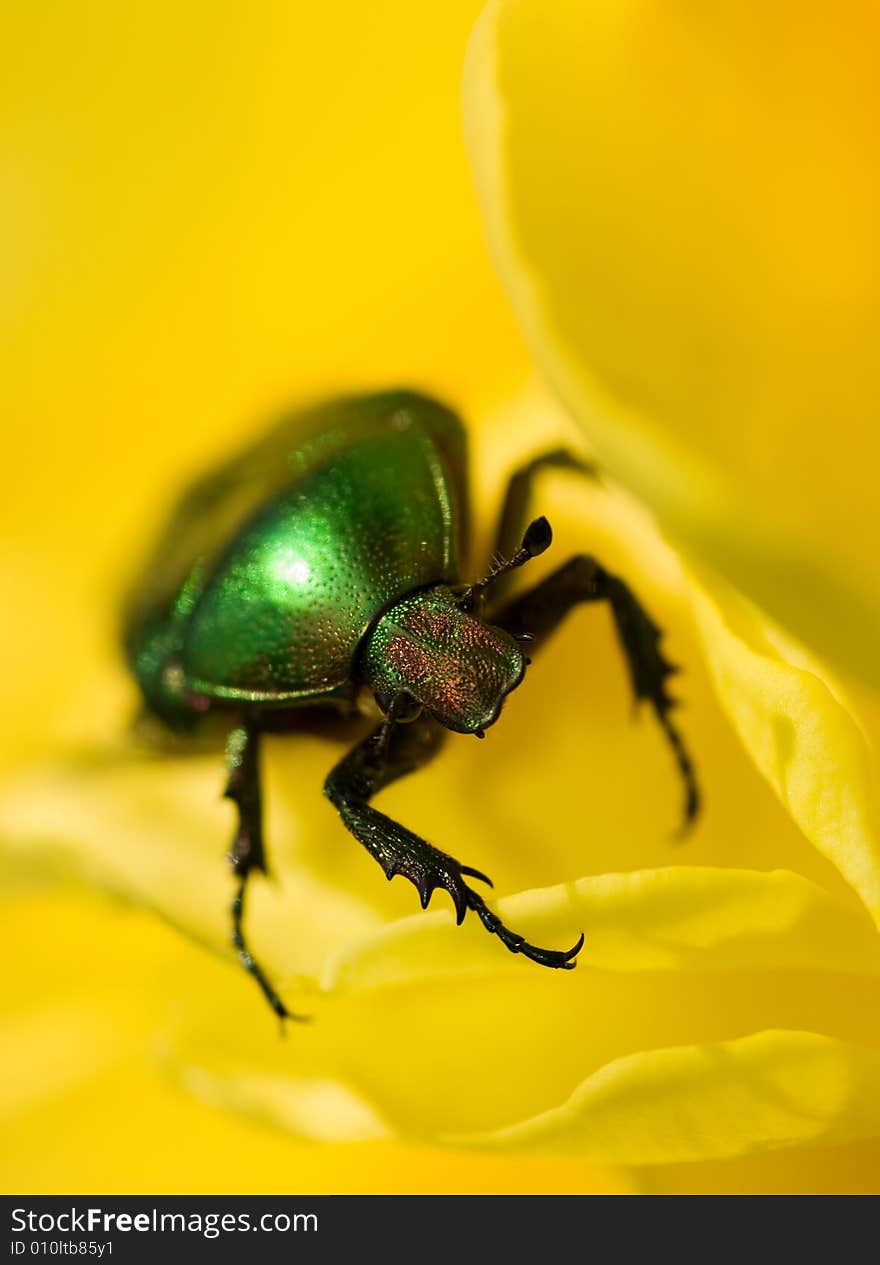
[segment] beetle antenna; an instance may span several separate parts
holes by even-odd
[[[503,575],[522,566],[527,562],[545,552],[552,542],[552,530],[547,518],[542,516],[532,521],[525,532],[519,549],[507,560],[494,564],[486,576],[463,591],[458,600],[458,605],[464,609],[472,607],[479,596],[493,583]]]

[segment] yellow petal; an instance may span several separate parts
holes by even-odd
[[[200,1100],[260,1120],[267,1120],[298,1139],[325,1142],[361,1142],[390,1137],[391,1132],[365,1102],[345,1085],[328,1078],[275,1077],[239,1070],[233,1078],[220,1078],[200,1068],[183,1065],[177,1073],[181,1086]]]
[[[33,873],[68,874],[108,889],[153,910],[200,943],[231,957],[229,908],[234,888],[222,848],[232,832],[232,810],[221,798],[222,757],[219,753],[169,759],[122,747],[28,766],[5,784],[0,825],[8,863]],[[255,950],[268,953],[276,973],[303,986],[321,970],[326,953],[380,923],[377,914],[338,884],[323,881],[306,867],[298,867],[293,881],[256,881],[249,892],[249,916]],[[302,832],[298,801],[272,795],[269,817],[279,861],[295,854]],[[296,753],[300,776],[325,754],[320,743]],[[319,793],[307,796],[313,809],[325,808]],[[307,785],[321,786],[316,770]]]
[[[588,877],[556,887],[522,893],[493,903],[505,921],[536,943],[565,947],[583,929],[587,938],[577,969],[625,972],[644,972],[812,969],[877,973],[880,969],[880,938],[865,917],[798,875],[782,871],[771,873],[678,866],[665,869]],[[476,927],[457,928],[449,913],[403,919],[365,940],[330,966],[324,985],[330,992],[362,990],[427,976],[477,972],[483,977],[523,971],[522,959],[499,952],[499,946]]]
[[[21,951],[5,982],[0,1059],[0,1100],[4,1145],[0,1150],[0,1189],[9,1190],[133,1193],[334,1193],[338,1191],[388,1193],[625,1191],[633,1186],[624,1174],[587,1167],[577,1160],[484,1155],[410,1145],[394,1140],[362,1140],[348,1147],[299,1141],[272,1124],[253,1098],[228,1104],[236,1110],[218,1110],[218,1096],[204,1078],[181,1091],[160,1056],[177,1013],[186,1013],[192,996],[210,996],[232,1031],[248,1025],[234,986],[237,974],[144,914],[69,884],[29,891],[19,882],[15,900],[2,903],[4,932]],[[310,1100],[321,1108],[311,1124],[327,1136],[342,1119],[352,1120],[353,1096],[325,1083]],[[280,1041],[275,1025],[262,1015],[264,1043],[294,1053],[294,1040]],[[232,984],[233,997],[219,1002],[218,975]],[[291,1088],[306,1091],[306,1078],[290,1075]],[[301,1115],[281,1122],[284,1126],[309,1124]]]
[[[880,179],[874,156],[880,101],[872,52],[878,43],[877,9],[859,0],[797,3],[654,4],[644,0],[498,0],[488,6],[472,38],[465,80],[466,131],[490,246],[533,353],[613,473],[653,508],[675,537],[826,655],[880,684],[880,598],[875,473],[880,453],[877,439]]]
[[[11,421],[3,441],[7,468],[17,470],[0,503],[0,609],[16,614],[0,628],[0,656],[6,657],[4,705],[17,722],[0,730],[0,749],[17,756],[27,740],[45,741],[47,724],[87,671],[116,653],[116,609],[162,513],[181,483],[246,440],[293,401],[337,391],[411,383],[449,397],[469,410],[519,380],[526,359],[512,318],[485,255],[461,143],[458,104],[462,52],[480,0],[450,0],[431,12],[404,0],[368,7],[356,0],[305,6],[285,0],[254,0],[245,11],[231,0],[156,1],[141,9],[95,0],[55,5],[50,16],[22,4],[5,13],[3,41],[8,69],[0,102],[1,289],[0,414]]]
[[[625,1164],[667,1163],[734,1156],[760,1150],[868,1139],[880,1135],[880,1053],[808,1032],[768,1031],[734,1041],[653,1051],[617,1060],[583,1082],[564,1105],[506,1129],[468,1139],[473,1145],[578,1155],[593,1162]]]
[[[880,923],[880,838],[878,834],[876,769],[865,737],[845,704],[823,679],[821,667],[779,636],[757,610],[721,586],[714,586],[714,598],[695,579],[690,593],[717,693],[744,745],[789,812],[813,844],[836,865]]]
[[[709,1160],[673,1165],[662,1165],[630,1171],[640,1193],[662,1194],[703,1193],[747,1194],[876,1194],[880,1186],[880,1142],[872,1140],[835,1146],[799,1147],[757,1152],[731,1159]]]

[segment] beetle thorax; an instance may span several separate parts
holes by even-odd
[[[388,712],[402,696],[408,696],[452,731],[477,734],[497,720],[504,697],[522,681],[526,660],[516,641],[508,634],[460,608],[458,596],[446,586],[437,586],[408,595],[388,610],[376,624],[366,648],[364,663],[366,679],[383,711]]]

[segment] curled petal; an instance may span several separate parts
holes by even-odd
[[[785,871],[763,872],[678,866],[632,873],[592,876],[555,887],[524,892],[496,903],[505,918],[527,929],[534,939],[565,935],[569,928],[584,926],[587,938],[580,961],[582,970],[629,972],[694,972],[802,969],[880,974],[880,938],[854,901],[852,908],[799,875]],[[473,927],[456,928],[447,914],[402,919],[372,936],[330,964],[323,985],[329,993],[345,993],[392,985],[425,977],[477,972],[490,975],[521,971],[521,964],[501,953]]]
[[[877,826],[877,786],[870,748],[846,701],[828,681],[822,667],[785,638],[750,605],[717,584],[713,591],[695,580],[691,588],[692,601],[718,697],[753,760],[806,836],[839,870],[856,891],[876,921],[880,923],[880,837]]]
[[[712,5],[570,0],[493,0],[472,35],[465,77],[466,133],[489,244],[534,357],[593,443],[600,461],[655,511],[671,534],[825,655],[880,684],[880,588],[875,580],[880,531],[876,500],[878,377],[876,369],[880,186],[874,152],[880,121],[880,95],[871,50],[880,36],[876,6],[849,0],[831,8],[822,0],[768,7],[753,0]]]
[[[594,1162],[646,1165],[721,1158],[786,1147],[850,1142],[880,1136],[880,1052],[808,1032],[767,1031],[732,1041],[650,1051],[615,1060],[586,1079],[562,1105],[510,1127],[467,1138],[468,1144],[494,1148],[576,1154]]]

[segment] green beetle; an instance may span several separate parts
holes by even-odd
[[[609,600],[637,699],[649,701],[673,749],[685,786],[685,821],[697,815],[698,793],[692,763],[670,716],[673,703],[665,687],[673,668],[659,652],[660,631],[624,584],[587,555],[576,555],[533,588],[510,598],[510,573],[549,547],[552,533],[545,517],[525,523],[534,476],[547,466],[587,469],[563,449],[542,454],[513,475],[502,507],[494,562],[481,580],[465,586],[460,577],[469,544],[466,438],[460,419],[438,402],[408,391],[334,400],[291,417],[247,450],[194,485],[178,504],[127,608],[124,629],[125,651],[150,713],[179,734],[194,733],[218,715],[229,718],[226,794],[238,808],[238,825],[228,858],[239,881],[232,908],[233,944],[278,1017],[293,1018],[248,947],[243,928],[245,891],[251,872],[266,871],[258,745],[263,732],[319,725],[332,716],[373,716],[371,729],[331,771],[323,787],[346,827],[379,863],[388,878],[401,873],[415,885],[425,908],[435,888],[448,890],[460,924],[469,909],[511,950],[547,967],[571,969],[584,940],[563,951],[538,948],[507,928],[465,879],[489,880],[376,810],[369,801],[383,788],[432,759],[447,731],[482,736],[529,666],[523,644],[534,654],[576,603]]]

